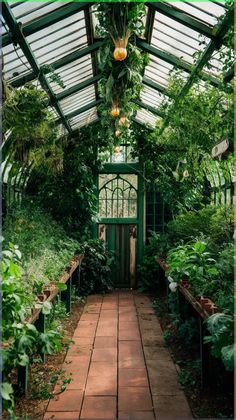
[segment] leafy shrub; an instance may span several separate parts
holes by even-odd
[[[34,306],[34,296],[22,277],[21,258],[21,254],[17,246],[10,244],[8,248],[2,252],[2,311],[3,322],[2,323],[2,336],[3,342],[2,359],[3,375],[4,379],[1,389],[1,393],[3,400],[3,406],[12,417],[14,413],[14,395],[12,385],[10,384],[8,376],[12,369],[28,365],[33,356],[45,353],[51,354],[61,349],[61,336],[55,331],[50,330],[45,333],[40,333],[34,325],[27,323],[27,318],[30,313],[30,309]],[[49,313],[52,305],[45,301],[42,305],[42,313]]]
[[[171,243],[177,243],[181,240],[188,241],[201,234],[210,238],[210,239],[213,244],[222,245],[222,243],[229,242],[232,240],[233,228],[233,213],[231,207],[216,207],[212,205],[209,205],[198,211],[189,211],[178,215],[175,219],[168,223],[168,231]]]
[[[217,313],[208,318],[207,323],[207,327],[210,333],[209,336],[204,337],[204,343],[211,343],[211,351],[212,355],[216,357],[221,358],[225,366],[226,370],[233,371],[234,365],[234,342],[233,335],[234,321],[233,316],[221,313]]]
[[[81,265],[81,278],[80,291],[82,295],[88,295],[92,293],[97,293],[106,292],[113,289],[113,285],[111,275],[111,270],[114,260],[113,254],[109,251],[105,242],[100,240],[90,240],[82,246],[82,250],[84,253],[84,258]]]
[[[196,242],[194,241],[188,244],[181,245],[171,250],[168,254],[167,262],[169,266],[168,275],[178,281],[182,279],[187,279],[191,283],[194,294],[203,294],[207,295],[219,287],[219,273],[216,266],[216,262],[208,251],[207,248],[207,243],[202,240]]]
[[[42,286],[52,280],[57,281],[63,270],[70,260],[79,250],[79,243],[67,236],[63,228],[49,216],[46,211],[41,208],[33,202],[25,200],[21,206],[15,206],[7,216],[4,223],[4,244],[7,244],[9,241],[17,243],[22,253],[22,260],[23,276],[32,289],[32,293],[40,293]]]
[[[178,331],[180,336],[184,343],[188,346],[196,342],[199,338],[199,327],[198,318],[194,317],[191,317],[188,319],[179,326],[179,330]]]
[[[158,285],[158,271],[159,271],[158,267],[157,258],[162,257],[166,255],[168,240],[168,236],[165,234],[159,234],[151,230],[148,240],[148,244],[144,247],[144,254],[142,264],[139,268],[139,276],[140,278],[138,286],[140,292],[150,291],[156,289]]]

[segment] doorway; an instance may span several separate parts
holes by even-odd
[[[109,250],[114,252],[116,261],[113,268],[112,277],[115,288],[135,288],[136,284],[136,265],[141,263],[142,254],[144,225],[144,214],[143,207],[144,203],[143,196],[143,186],[141,178],[137,172],[131,171],[126,165],[112,164],[108,166],[115,171],[106,171],[104,167],[104,172],[99,174],[98,179],[98,196],[99,218],[97,225],[97,230],[98,238],[107,242]]]
[[[108,249],[114,253],[115,257],[115,264],[112,273],[112,279],[114,284],[116,288],[134,288],[136,281],[136,269],[137,247],[137,225],[133,224],[99,224],[99,239],[102,239],[106,241],[108,245]]]

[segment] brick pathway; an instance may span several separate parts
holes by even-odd
[[[67,387],[65,392],[57,396],[49,402],[44,419],[120,419],[147,420],[171,418],[188,419],[192,418],[190,410],[183,392],[180,388],[177,379],[177,372],[163,341],[161,328],[147,297],[130,291],[117,291],[103,297],[99,295],[95,295],[88,297],[84,310],[73,336],[74,343],[68,351],[63,367],[65,371],[72,374],[73,380]]]

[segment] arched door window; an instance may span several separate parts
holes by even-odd
[[[130,174],[124,175],[105,174],[99,176],[99,214],[100,218],[137,218],[137,175]]]

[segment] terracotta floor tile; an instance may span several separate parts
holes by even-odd
[[[97,337],[117,337],[118,332],[117,331],[117,327],[98,327],[96,334]]]
[[[141,355],[143,355],[143,352],[141,343],[138,341],[132,341],[127,340],[119,342],[119,355],[125,355],[135,357]]]
[[[137,317],[135,313],[131,314],[122,314],[122,312],[119,316],[119,322],[135,322],[137,319]]]
[[[117,362],[117,347],[112,347],[114,348],[108,348],[104,349],[98,348],[94,349],[92,355],[92,359],[90,359],[94,362],[98,361],[103,362],[111,363],[113,362]]]
[[[68,351],[67,353],[67,357],[74,356],[91,356],[93,346],[92,345],[88,346],[89,345],[85,346],[72,345]]]
[[[96,348],[107,348],[116,347],[117,345],[117,340],[116,336],[110,337],[100,337],[96,336],[94,344],[95,349]]]
[[[119,369],[136,369],[140,368],[144,369],[145,367],[145,363],[143,358],[135,359],[131,357],[132,358],[121,360],[119,358],[118,365]]]
[[[150,393],[149,388],[145,387],[121,387],[118,391],[118,410],[121,411],[127,412],[132,411],[151,411],[153,407],[152,406],[151,394]]]
[[[116,302],[103,302],[102,307],[103,312],[105,310],[107,310],[116,309],[118,307],[118,303]]]
[[[130,330],[128,331],[134,330],[138,330],[139,332],[139,325],[137,320],[135,321],[119,321],[119,330]]]
[[[118,419],[121,420],[155,420],[154,414],[153,411],[145,411],[127,412],[122,412],[122,411],[118,413]]]
[[[79,326],[79,328],[78,326],[74,332],[74,337],[92,337],[92,339],[95,335],[96,327],[85,327]]]
[[[117,394],[117,380],[116,376],[108,375],[110,376],[89,376],[87,382],[85,391],[85,395],[96,396],[116,396]]]
[[[84,390],[87,379],[88,373],[88,369],[82,369],[79,371],[75,371],[70,374],[71,381],[70,383],[66,385],[66,390]],[[61,390],[61,386],[62,382],[59,380],[56,385],[54,389],[54,393],[56,394],[60,392]]]
[[[44,420],[64,420],[62,419],[69,420],[78,420],[79,418],[80,412],[46,412],[44,416]]]
[[[88,368],[90,361],[90,357],[86,356],[79,356],[81,357],[75,356],[67,356],[62,366],[62,369],[73,372],[74,371],[78,371],[82,369],[88,369]]]
[[[118,337],[119,341],[125,340],[126,341],[134,340],[135,341],[140,341],[141,339],[140,334],[138,328],[134,329],[121,330],[119,331],[119,335]]]
[[[98,396],[96,397],[90,396],[86,396],[84,399],[82,410],[80,418],[83,419],[116,419],[116,399],[117,398],[108,396],[109,397],[102,397]]]
[[[99,314],[87,313],[84,312],[80,318],[80,321],[91,321],[95,322],[98,321],[99,317]]]
[[[88,346],[92,346],[94,341],[94,337],[74,337],[74,335],[72,339],[75,345]]]
[[[186,398],[182,392],[182,395],[172,396],[154,396],[153,399],[154,408],[157,419],[179,419],[183,420],[192,419],[193,417],[188,404]]]
[[[61,394],[53,399],[50,400],[47,411],[60,412],[71,412],[69,411],[79,412],[81,408],[82,403],[83,393],[82,391],[72,390],[69,391],[67,390]]]
[[[138,369],[119,369],[118,374],[118,381],[119,387],[134,387],[138,386],[139,387],[147,387],[149,386],[147,374],[146,369],[140,369],[136,368]]]
[[[90,365],[89,372],[89,376],[116,376],[117,374],[117,364],[115,363],[98,362],[94,362],[92,361]]]

